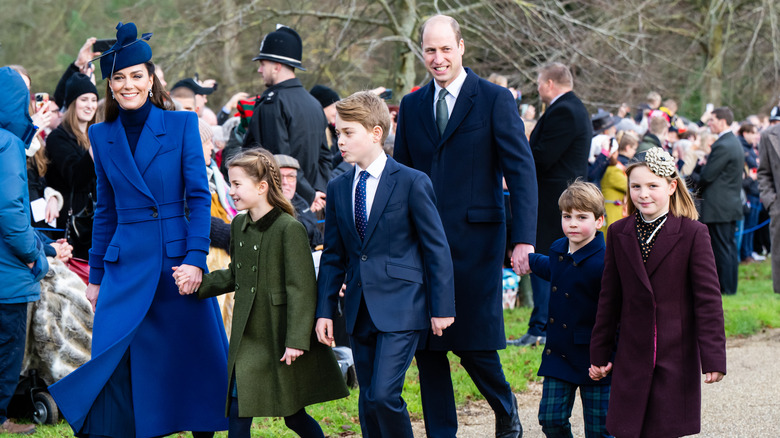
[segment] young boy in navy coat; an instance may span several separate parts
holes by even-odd
[[[360,390],[359,405],[361,428],[364,437],[414,438],[409,416],[401,396],[405,375],[419,343],[424,340],[429,328],[438,337],[455,319],[453,269],[449,247],[436,206],[432,183],[427,175],[399,164],[384,154],[382,147],[392,122],[386,104],[371,92],[358,92],[336,104],[338,145],[344,161],[356,164],[352,170],[332,180],[327,187],[325,247],[320,261],[316,332],[320,342],[330,346],[333,341],[333,324],[340,288],[345,284],[345,315],[347,332],[350,336]]]
[[[589,376],[590,361],[589,346],[591,334],[595,321],[604,266],[605,242],[602,234],[599,230],[603,224],[605,211],[603,195],[595,185],[577,180],[564,191],[558,201],[561,212],[561,223],[565,237],[557,240],[551,245],[548,256],[532,253],[529,262],[532,271],[550,283],[549,318],[547,322],[547,339],[538,376],[544,376],[543,391],[538,417],[543,431],[547,437],[572,437],[569,419],[575,399],[575,391],[579,387],[583,405],[586,437],[606,437],[606,418],[610,388],[609,380],[592,381]]]

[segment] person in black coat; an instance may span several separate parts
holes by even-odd
[[[64,206],[57,222],[58,228],[66,229],[69,216],[77,214],[83,210],[93,211],[93,204],[96,199],[96,177],[93,160],[89,151],[90,147],[86,129],[94,122],[97,106],[98,92],[87,76],[80,73],[74,73],[68,81],[64,100],[66,109],[63,123],[50,133],[47,139],[46,153],[49,163],[46,178],[48,185],[60,192],[64,199]],[[86,260],[91,246],[91,232],[77,236],[71,229],[69,240],[74,249],[74,257]],[[91,226],[86,226],[82,229],[91,231]]]
[[[327,122],[320,103],[306,90],[295,76],[295,68],[306,70],[301,66],[302,44],[300,36],[291,28],[283,26],[266,36],[261,44],[260,53],[252,60],[261,62],[258,70],[267,88],[257,100],[243,144],[244,149],[255,147],[257,143],[274,154],[285,154],[297,159],[301,167],[296,190],[311,206],[312,212],[324,208],[325,191],[330,178],[332,154],[328,147],[326,136]]]
[[[586,178],[588,173],[588,158],[593,130],[589,113],[583,104],[573,91],[573,78],[567,66],[559,63],[552,63],[541,68],[538,77],[538,89],[540,97],[548,107],[540,118],[530,136],[530,144],[536,167],[538,194],[538,214],[535,252],[547,255],[551,244],[558,239],[564,237],[560,225],[560,212],[558,206],[558,199],[568,185],[578,177]],[[547,318],[549,283],[532,273],[531,278],[533,293],[534,308],[530,319],[528,332],[520,339],[520,345],[545,344],[545,329]]]
[[[713,144],[706,163],[702,169],[699,182],[702,192],[701,222],[707,224],[712,244],[722,294],[735,294],[737,290],[739,257],[736,241],[736,222],[744,217],[741,198],[743,168],[745,161],[743,149],[738,139],[729,129],[733,119],[733,113],[726,107],[714,109],[708,124],[711,131],[720,136]]]

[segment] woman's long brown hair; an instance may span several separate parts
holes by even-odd
[[[155,65],[151,62],[146,62],[145,65],[148,73],[153,82],[152,87],[152,95],[151,100],[154,105],[164,110],[175,110],[173,102],[155,74]],[[106,86],[105,113],[105,121],[110,122],[116,120],[119,115],[119,104],[113,97],[109,79]]]

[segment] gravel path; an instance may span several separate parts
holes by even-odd
[[[710,385],[702,384],[702,429],[700,437],[715,438],[780,438],[780,359],[780,329],[770,329],[745,339],[729,339],[727,344],[728,373],[722,382]],[[486,438],[494,436],[494,415],[485,401],[468,403],[459,412],[459,438]],[[527,391],[517,394],[520,417],[525,430],[524,438],[544,437],[536,418],[543,385],[539,383],[530,383]],[[582,406],[576,402],[572,418],[572,427],[575,437],[583,437]],[[425,438],[424,428],[421,421],[414,424],[415,437]]]

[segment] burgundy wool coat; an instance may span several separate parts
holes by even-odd
[[[591,360],[594,365],[603,366],[607,364],[614,349],[617,335],[617,351],[612,372],[613,376],[606,429],[617,438],[640,437],[664,438],[696,434],[700,431],[702,374],[708,372],[726,372],[725,332],[721,296],[709,234],[706,225],[686,218],[675,217],[670,214],[658,236],[646,264],[642,261],[636,230],[636,216],[632,215],[615,223],[609,228],[599,305],[591,340]]]

